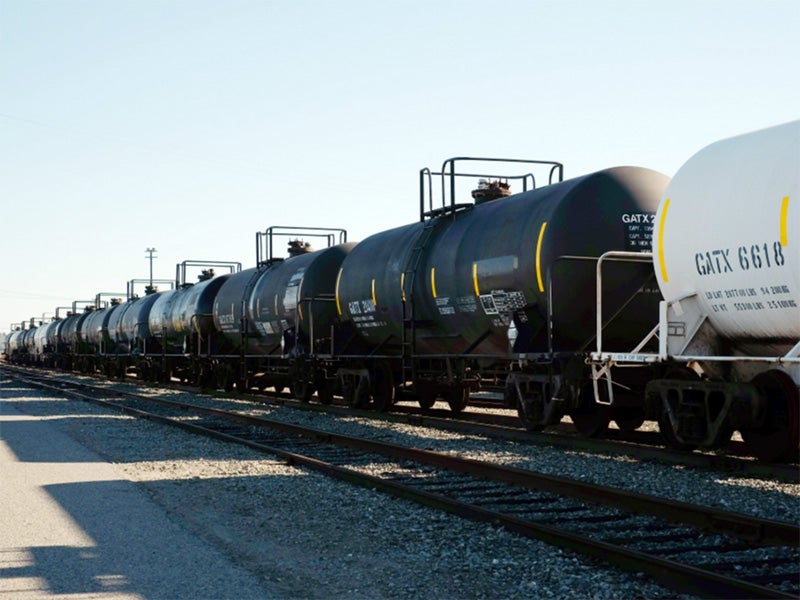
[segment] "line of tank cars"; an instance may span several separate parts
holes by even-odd
[[[505,397],[529,430],[541,430],[569,415],[582,434],[601,435],[613,419],[622,430],[634,430],[646,420],[656,420],[668,443],[678,448],[722,447],[737,429],[756,457],[797,460],[800,394],[800,120],[713,144],[693,156],[671,180],[658,172],[634,167],[614,168],[563,181],[561,164],[532,162],[549,170],[550,183],[537,187],[531,173],[499,180],[483,174],[457,172],[467,159],[449,159],[439,172],[420,171],[420,220],[349,244],[343,230],[304,230],[307,237],[323,237],[328,247],[315,251],[293,237],[288,259],[274,258],[273,243],[294,228],[273,228],[257,235],[257,266],[213,277],[209,271],[194,285],[179,274],[176,288],[104,306],[98,300],[93,307],[33,329],[14,331],[7,340],[6,360],[155,380],[177,377],[205,387],[290,389],[297,398],[328,403],[340,395],[348,405],[388,410],[401,394],[412,396],[426,409],[442,397],[455,412],[464,409],[471,393],[487,382],[504,384]],[[456,204],[456,177],[483,178],[468,204]],[[442,202],[434,207],[432,181],[442,182]],[[510,195],[508,179],[533,189]]]

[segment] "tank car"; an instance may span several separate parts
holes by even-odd
[[[35,338],[37,331],[41,328],[36,326],[36,319],[32,318],[29,322],[22,322],[17,330],[10,334],[7,341],[8,346],[6,350],[9,361],[17,364],[30,365],[36,364],[36,353]]]
[[[24,347],[22,343],[23,336],[26,330],[25,327],[25,323],[23,323],[11,332],[10,332],[6,339],[5,353],[7,361],[14,363],[19,363],[24,362]]]
[[[113,357],[115,353],[115,336],[109,326],[111,318],[118,313],[123,312],[122,298],[112,297],[107,306],[103,306],[102,296],[115,296],[118,294],[111,294],[101,293],[96,296],[94,311],[78,326],[77,331],[82,341],[82,348],[79,359],[87,373],[100,369],[110,376],[118,375],[118,370]]]
[[[346,232],[340,229],[273,227],[257,235],[257,266],[232,276],[220,289],[214,301],[213,314],[214,324],[222,339],[219,353],[212,367],[220,386],[230,390],[234,383],[245,389],[250,386],[283,388],[290,385],[298,398],[308,400],[317,387],[325,401],[331,399],[330,392],[326,390],[324,373],[311,357],[332,353],[332,328],[336,315],[334,296],[336,277],[341,263],[355,245],[346,243]],[[321,237],[327,240],[328,247],[314,252],[308,244],[298,240],[291,240],[288,259],[275,258],[272,246],[273,237],[298,237]]]
[[[241,263],[233,262],[184,261],[176,266],[176,289],[159,294],[149,313],[148,324],[151,334],[161,348],[161,363],[159,367],[162,378],[176,377],[185,381],[190,380],[198,384],[202,375],[198,358],[215,353],[217,347],[212,312],[215,297],[228,278],[241,271]],[[202,268],[196,284],[186,282],[186,267]],[[230,272],[216,277],[214,268],[227,267]]]
[[[62,334],[65,338],[69,347],[71,367],[85,373],[93,372],[95,368],[95,357],[96,351],[88,335],[87,324],[96,319],[95,312],[97,308],[92,300],[91,303],[84,306],[83,312],[70,319],[63,325]]]
[[[125,378],[129,364],[129,356],[130,349],[128,345],[124,343],[121,334],[121,328],[125,313],[134,305],[134,300],[129,297],[126,301],[119,304],[117,308],[109,314],[106,329],[109,342],[109,350],[106,354],[105,359],[105,371],[109,377]]]
[[[55,361],[54,357],[56,349],[56,332],[61,323],[57,320],[51,320],[37,328],[34,334],[34,362],[38,365],[49,367],[54,366]]]
[[[146,291],[145,296],[130,300],[131,304],[121,316],[117,329],[117,335],[118,343],[132,356],[146,355],[156,350],[152,341],[149,325],[149,314],[152,307],[159,297],[158,289],[151,288]]]
[[[611,249],[637,253],[650,250],[651,222],[668,177],[650,170],[624,166],[556,183],[514,195],[489,200],[481,194],[474,204],[456,205],[452,182],[450,204],[426,212],[421,208],[420,222],[376,234],[362,241],[344,261],[339,277],[336,300],[341,319],[350,323],[372,356],[384,359],[378,369],[395,384],[411,381],[423,407],[431,406],[438,395],[444,397],[456,412],[465,406],[470,390],[477,387],[481,374],[490,372],[492,364],[504,367],[513,359],[517,370],[506,379],[507,398],[530,430],[558,422],[565,413],[585,414],[580,426],[591,433],[599,433],[608,423],[608,410],[598,416],[584,390],[589,380],[584,362],[593,338],[596,315],[595,271],[598,257]],[[645,316],[660,300],[649,263],[621,262],[608,275],[612,291],[605,296],[608,317],[603,327],[610,338],[634,342],[648,330]],[[438,176],[455,175],[455,161],[487,159],[449,159]],[[371,373],[353,384],[368,390],[368,380],[381,381],[380,373]],[[385,384],[381,393],[392,391]]]
[[[797,458],[800,423],[800,189],[800,120],[714,143],[697,153],[681,167],[667,190],[657,213],[654,264],[660,287],[666,300],[665,355],[690,366],[676,371],[682,376],[654,381],[648,387],[652,403],[661,409],[660,420],[666,435],[679,445],[720,445],[737,428],[754,454],[764,459]]]
[[[677,448],[720,447],[738,430],[754,455],[764,460],[797,459],[800,421],[800,205],[797,200],[800,195],[800,120],[717,142],[699,151],[680,168],[664,193],[655,217],[652,262],[664,300],[651,320],[656,324],[650,337],[660,340],[657,352],[613,353],[599,347],[592,357],[596,368],[610,378],[615,366],[649,365],[657,370],[645,389],[647,417],[656,420],[669,444]]]
[[[93,319],[94,323],[90,322],[94,344],[91,348],[81,345],[85,353],[79,362],[87,362],[91,352],[95,353],[91,355],[94,367],[101,368],[109,377],[123,378],[132,367],[141,376],[149,375],[145,368],[147,357],[159,349],[152,339],[147,320],[150,309],[158,296],[157,288],[147,289],[146,295],[140,298],[128,292],[128,301],[115,304]],[[74,337],[88,330],[88,326],[81,323],[74,326],[77,330]]]
[[[77,328],[88,315],[88,305],[82,312],[77,312],[77,303],[74,303],[72,312],[61,323],[57,330],[58,350],[56,360],[56,366],[68,370],[72,369],[75,365],[75,357],[77,346]]]

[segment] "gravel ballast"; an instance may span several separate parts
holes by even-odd
[[[263,597],[299,598],[680,598],[643,575],[604,568],[571,553],[482,524],[443,514],[370,490],[353,487],[318,474],[289,466],[269,456],[244,448],[197,436],[159,424],[133,419],[88,403],[56,398],[36,391],[10,395],[5,391],[16,384],[0,377],[0,399],[32,417],[60,416],[51,423],[121,469],[173,520],[218,549],[263,582]],[[542,472],[594,480],[651,494],[659,486],[664,495],[687,501],[702,501],[708,504],[789,521],[798,519],[798,486],[737,479],[733,477],[641,463],[630,459],[569,454],[562,450],[474,438],[465,443],[463,435],[396,424],[382,424],[352,417],[339,419],[287,409],[252,408],[269,416],[324,428],[363,433],[368,429],[381,439],[400,437],[422,447],[530,468]],[[109,514],[109,524],[125,516]]]

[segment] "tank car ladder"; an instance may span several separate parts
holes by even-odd
[[[416,331],[417,327],[414,292],[414,287],[416,276],[423,253],[435,230],[439,217],[434,217],[425,221],[412,249],[402,274],[401,285],[403,312],[403,326],[401,343],[402,351],[402,368],[404,385],[407,380],[416,381],[416,369],[413,359],[416,346]]]

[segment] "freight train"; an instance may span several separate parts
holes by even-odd
[[[549,168],[549,183],[538,187],[532,174],[498,177],[458,169],[476,159],[487,165],[500,159],[449,158],[438,172],[420,171],[420,220],[350,243],[344,230],[273,228],[257,234],[256,266],[246,270],[227,264],[231,272],[215,277],[209,268],[195,284],[186,283],[186,263],[179,265],[176,288],[102,306],[99,295],[92,307],[35,328],[20,328],[7,338],[6,359],[120,376],[130,373],[155,381],[176,377],[205,387],[290,389],[298,399],[330,403],[338,395],[350,406],[389,410],[400,394],[414,396],[424,409],[442,397],[456,413],[466,407],[471,393],[489,382],[502,384],[506,400],[529,430],[541,430],[568,415],[584,435],[601,435],[613,419],[622,430],[636,429],[647,419],[656,421],[669,444],[681,448],[722,446],[738,429],[756,456],[766,459],[797,459],[800,368],[800,210],[797,206],[800,121],[714,144],[691,158],[671,181],[663,174],[637,167],[612,168],[564,181],[560,162],[505,161]],[[456,180],[464,176],[481,179],[469,203],[457,203]],[[275,239],[291,238],[289,258],[275,257]],[[314,250],[298,237],[324,239],[326,248]],[[441,199],[434,203],[433,178],[441,178]],[[523,192],[509,194],[509,180],[523,184]]]

